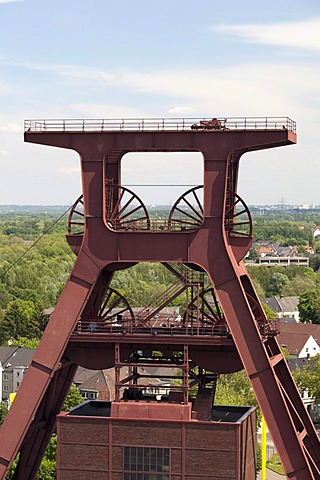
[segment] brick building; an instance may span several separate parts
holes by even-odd
[[[64,480],[219,480],[256,480],[256,417],[254,408],[246,407],[214,407],[209,420],[198,420],[191,403],[184,405],[179,403],[135,401],[119,401],[121,402],[88,401],[67,413],[60,414],[57,418],[58,448],[57,453],[57,480]]]

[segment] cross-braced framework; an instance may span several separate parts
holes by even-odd
[[[249,210],[237,192],[239,160],[246,152],[293,144],[296,140],[296,124],[291,119],[274,117],[256,118],[62,120],[26,120],[25,141],[75,150],[80,154],[83,191],[70,212],[67,240],[77,257],[71,273],[10,411],[0,431],[0,476],[4,478],[15,456],[20,453],[14,479],[30,480],[34,478],[55,425],[55,417],[62,405],[78,365],[94,369],[115,367],[115,395],[118,402],[148,394],[149,385],[143,372],[145,367],[155,365],[179,369],[178,383],[173,383],[172,394],[186,405],[193,387],[198,386],[194,406],[202,420],[208,418],[214,397],[216,381],[219,374],[245,369],[266,420],[288,478],[298,480],[318,480],[320,476],[320,450],[319,439],[293,380],[276,338],[276,331],[267,319],[242,261],[252,244],[252,225]],[[195,185],[176,200],[166,219],[153,219],[143,201],[135,192],[121,185],[121,159],[127,152],[201,152],[203,156],[204,186]],[[160,262],[172,275],[172,284],[137,312],[127,299],[113,287],[112,278],[119,269],[132,268],[139,262]],[[179,296],[185,298],[185,312],[182,316],[163,317],[160,312]],[[125,377],[121,377],[121,368],[127,369]]]

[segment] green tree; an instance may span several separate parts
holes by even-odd
[[[273,273],[270,279],[270,281],[266,290],[266,293],[268,297],[272,296],[281,295],[283,287],[287,284],[289,280],[286,274],[277,272]]]
[[[37,474],[35,478],[37,480],[56,480],[56,449],[57,439],[55,435],[53,435],[50,440],[44,456],[41,463]],[[19,453],[13,462],[13,463],[6,477],[6,480],[13,480],[15,471],[19,457]]]
[[[315,285],[315,278],[307,275],[297,275],[282,287],[282,295],[287,296],[298,296],[300,295],[307,290],[313,288]]]
[[[298,310],[299,308],[300,321],[306,323],[312,322],[310,323],[320,324],[320,288],[314,288],[306,291],[300,295],[299,299]]]
[[[257,474],[261,471],[262,467],[262,450],[261,445],[258,441],[257,444],[256,461],[256,472]]]
[[[316,272],[320,269],[320,256],[318,253],[317,255],[313,255],[310,257],[309,264],[312,269]]]
[[[269,320],[275,320],[277,317],[277,315],[266,303],[262,302],[262,306],[266,315]]]
[[[12,347],[16,347],[21,346],[24,348],[37,350],[35,349],[38,347],[40,340],[41,339],[36,338],[18,337],[19,338],[13,340],[10,345]]]
[[[260,257],[259,256],[259,255],[255,247],[252,247],[250,250],[247,258],[250,260],[255,260]]]
[[[40,465],[38,472],[36,476],[36,480],[55,480],[56,478],[56,461],[50,460],[48,458],[44,457]]]
[[[14,460],[7,475],[6,476],[6,480],[12,480],[14,475],[15,470],[18,462],[19,457],[19,453],[16,458]]]
[[[39,321],[40,312],[34,306],[33,301],[17,299],[9,302],[1,325],[2,334],[4,339],[17,339],[18,337],[37,338],[40,336]]]
[[[56,455],[57,439],[56,435],[53,435],[50,440],[43,459],[40,465],[36,478],[36,480],[52,480],[56,479]]]
[[[320,403],[320,381],[319,383],[320,375],[320,353],[307,362],[302,369],[298,368],[294,370],[293,375],[296,382],[301,392],[307,390],[310,396],[314,398],[316,403]]]
[[[12,300],[12,296],[9,293],[5,285],[4,284],[0,284],[0,307],[5,308],[9,301]]]
[[[57,436],[53,434],[46,450],[45,456],[50,460],[56,461],[56,454],[57,440]]]
[[[72,384],[70,388],[62,408],[62,411],[68,411],[72,408],[82,403],[83,403],[84,400],[79,391],[77,387],[73,384]]]
[[[215,404],[226,405],[243,405],[259,407],[258,406],[252,387],[244,370],[230,374],[221,374],[218,379],[215,400]],[[260,419],[260,412],[258,408],[257,413],[258,418]]]
[[[0,426],[1,426],[4,420],[8,410],[7,405],[5,403],[1,402],[0,405]]]

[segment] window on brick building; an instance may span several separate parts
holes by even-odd
[[[170,456],[169,448],[143,447],[124,447],[124,453],[123,457],[124,461],[124,469],[123,480],[170,480]]]
[[[85,399],[93,400],[97,399],[98,394],[97,392],[81,391],[81,396]]]

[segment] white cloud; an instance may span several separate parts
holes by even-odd
[[[318,98],[320,91],[320,69],[317,65],[305,65],[301,63],[288,61],[283,63],[271,62],[249,63],[227,67],[186,70],[169,70],[142,72],[132,71],[127,73],[122,82],[122,87],[130,91],[151,94],[155,96],[166,95],[170,98],[180,99],[194,110],[194,116],[281,116],[285,115],[291,117],[308,128],[308,135],[317,134],[317,126],[319,106]],[[165,111],[161,111],[160,116],[165,115]]]
[[[270,62],[248,63],[223,67],[176,70],[129,70],[111,73],[74,66],[36,65],[28,64],[29,68],[45,68],[56,71],[63,78],[65,72],[69,72],[73,84],[80,80],[88,89],[92,85],[96,89],[96,78],[106,78],[110,88],[114,86],[120,92],[137,92],[143,95],[150,94],[154,97],[168,95],[164,108],[157,106],[157,102],[144,102],[136,106],[124,105],[116,94],[113,101],[105,104],[96,102],[63,104],[64,116],[83,118],[140,118],[162,116],[168,113],[179,116],[204,116],[288,116],[299,122],[305,130],[307,135],[318,134],[317,127],[320,93],[320,67],[316,64],[285,60],[280,62]],[[177,101],[181,100],[180,106],[168,107],[173,98]],[[58,115],[62,116],[59,109]]]
[[[168,113],[173,114],[185,114],[194,113],[194,109],[186,106],[178,106],[176,107],[170,108],[168,111]]]
[[[78,167],[61,167],[57,169],[56,172],[60,174],[76,174],[78,175],[80,171],[80,168]]]
[[[71,105],[72,111],[82,118],[143,118],[146,116],[146,112],[138,108],[131,108],[126,105],[99,104],[93,103],[77,103]]]
[[[0,126],[0,131],[2,132],[9,133],[13,133],[22,132],[23,130],[21,126],[13,123],[8,123],[10,124]]]
[[[26,68],[47,70],[55,73],[73,86],[79,82],[88,89],[101,87],[102,97],[105,93],[104,86],[108,87],[108,103],[102,104],[98,102],[61,104],[54,103],[48,104],[46,108],[49,117],[106,118],[140,118],[164,116],[168,113],[177,116],[191,116],[197,117],[210,116],[288,116],[298,121],[299,135],[304,128],[306,136],[318,135],[317,126],[320,97],[320,69],[318,63],[305,62],[282,58],[280,63],[276,61],[262,62],[249,62],[231,66],[184,69],[132,70],[119,68],[113,72],[106,72],[96,69],[74,65],[21,63]],[[136,93],[155,97],[151,102],[145,101],[135,105],[122,103],[121,91],[127,95]],[[158,97],[168,96],[165,102],[153,101]],[[8,131],[0,123],[0,131]],[[97,79],[101,81],[97,86]]]
[[[0,4],[10,3],[19,2],[26,1],[24,0],[0,0]]]
[[[318,65],[306,64],[282,60],[282,63],[272,62],[246,63],[227,67],[169,70],[126,70],[120,69],[114,72],[106,72],[74,65],[34,64],[30,63],[19,65],[27,68],[53,71],[62,78],[67,78],[73,86],[79,82],[88,87],[93,86],[96,90],[98,79],[100,85],[143,94],[166,95],[175,99],[182,99],[182,106],[176,105],[166,111],[173,114],[187,114],[192,112],[202,115],[210,109],[214,109],[217,115],[262,115],[275,115],[294,110],[297,104],[305,108],[304,98],[312,96],[314,108],[318,108],[316,104],[319,97],[320,71]],[[96,103],[80,104],[71,105],[71,108],[82,116],[119,117],[139,117],[150,113],[150,106],[144,107],[130,107],[119,104],[119,100],[115,97],[114,105],[100,105]],[[278,111],[281,107],[282,113]]]
[[[244,25],[222,25],[213,27],[214,30],[222,33],[233,34],[250,42],[271,45],[303,49],[320,50],[320,18],[303,21],[287,23],[264,24],[252,25],[248,24]]]
[[[89,81],[102,84],[116,84],[121,78],[122,73],[117,73],[117,74],[79,65],[65,64],[52,64],[46,63],[24,62],[9,61],[2,58],[1,63],[14,66],[23,67],[28,69],[46,72],[52,72],[66,78],[71,78],[73,82],[75,79]]]
[[[131,70],[117,69],[113,72],[104,72],[100,70],[74,65],[48,64],[20,64],[24,68],[48,70],[55,73],[73,86],[80,82],[88,91],[92,87],[95,92],[98,87],[96,79],[100,79],[101,97],[105,94],[104,86],[108,86],[108,103],[102,104],[97,101],[64,104],[50,103],[46,106],[47,117],[108,118],[131,118],[162,117],[166,115],[203,117],[204,116],[288,116],[298,121],[299,133],[303,132],[308,137],[318,135],[318,115],[320,99],[320,69],[318,63],[305,63],[282,58],[280,63],[276,61],[262,62],[249,62],[231,66],[184,69]],[[129,94],[136,93],[155,97],[150,101],[141,101],[136,105],[123,103],[120,93]],[[156,99],[167,96],[167,101],[158,103]],[[0,131],[8,131],[8,129],[0,126]]]

